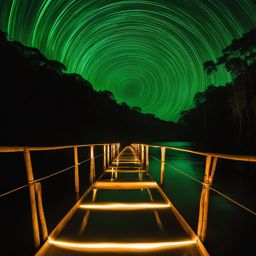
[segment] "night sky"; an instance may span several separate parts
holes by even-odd
[[[222,68],[214,75],[208,76],[203,72],[202,64],[207,60],[215,59],[221,54],[221,50],[231,43],[231,39],[239,37],[245,32],[256,26],[256,0],[166,0],[150,1],[128,0],[124,1],[94,0],[0,0],[0,28],[8,33],[10,39],[20,41],[26,45],[38,48],[50,59],[55,59],[66,64],[68,72],[81,74],[84,78],[90,81],[96,90],[108,90],[112,92],[118,102],[125,102],[131,106],[140,106],[143,113],[152,113],[162,119],[176,121],[180,112],[193,107],[193,98],[196,92],[205,90],[208,84],[222,85],[231,80],[230,76]]]

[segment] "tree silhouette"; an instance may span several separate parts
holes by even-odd
[[[241,38],[232,40],[232,43],[222,51],[223,55],[217,58],[217,62],[211,61],[213,60],[207,61],[203,64],[204,69],[208,75],[213,73],[213,72],[217,71],[218,66],[223,65],[228,72],[232,75],[233,79],[233,93],[230,94],[229,103],[232,110],[232,114],[238,125],[240,135],[242,132],[242,127],[250,133],[255,129],[256,122],[255,97],[255,84],[251,80],[250,67],[255,64],[256,58],[256,29],[253,29],[248,32],[244,34]]]
[[[96,92],[90,83],[77,74],[68,74],[64,65],[57,61],[49,60],[37,49],[31,47],[27,47],[18,42],[11,42],[7,40],[6,33],[0,32],[0,62],[2,67],[0,89],[0,114],[1,118],[0,135],[0,144],[4,145],[25,145],[70,144],[104,142],[117,141],[117,140],[134,141],[140,138],[140,140],[152,140],[156,141],[176,139],[182,135],[180,126],[171,122],[166,122],[158,119],[151,115],[145,115],[139,112],[140,108],[136,107],[132,109],[126,104],[117,104],[112,93],[108,91]]]
[[[217,71],[217,66],[214,61],[210,60],[212,61],[207,61],[203,63],[203,67],[204,71],[207,71],[205,72],[209,75],[213,73],[215,71]]]
[[[0,43],[5,43],[7,40],[7,33],[6,33],[2,31],[0,31]]]

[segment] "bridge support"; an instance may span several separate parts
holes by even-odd
[[[107,148],[107,165],[109,165],[110,161],[110,146],[108,143]]]
[[[200,205],[199,212],[198,225],[197,234],[199,238],[202,242],[205,240],[207,227],[208,214],[209,202],[209,198],[210,188],[212,184],[216,168],[217,162],[218,157],[212,157],[211,155],[207,155],[206,160],[205,171],[204,182],[204,186],[203,184],[200,200]]]
[[[149,172],[149,147],[150,146],[146,145],[146,164],[145,162],[146,166],[145,167],[147,172]]]
[[[48,231],[46,222],[45,217],[43,206],[42,199],[42,193],[41,184],[42,183],[39,182],[35,183],[36,193],[38,206],[38,210],[39,218],[41,226],[43,241],[46,241],[48,236]]]
[[[113,161],[115,153],[115,149],[114,144],[111,144],[111,161]]]
[[[78,149],[76,145],[74,148],[74,171],[75,187],[75,191],[78,195],[79,191],[79,172],[78,157]]]
[[[120,152],[120,143],[118,143],[117,146],[117,156]]]
[[[106,170],[107,164],[107,154],[106,147],[108,146],[104,145],[103,148],[103,153],[104,159],[103,160],[104,170]]]
[[[95,179],[95,166],[94,151],[94,145],[90,145],[90,172],[89,181],[91,185],[94,181]]]
[[[141,148],[139,144],[136,144],[137,151],[137,155],[140,156],[141,154]]]
[[[144,149],[144,145],[141,145],[141,161],[143,165],[144,163],[144,158],[145,154]]]
[[[24,156],[26,168],[27,177],[29,185],[30,202],[31,206],[32,225],[33,229],[34,244],[36,249],[39,248],[40,244],[40,237],[38,220],[36,203],[35,190],[35,184],[34,179],[32,166],[30,152],[26,147],[24,150]]]
[[[165,164],[165,157],[166,149],[165,147],[161,147],[161,168],[160,179],[160,183],[162,186],[164,182],[164,178]]]

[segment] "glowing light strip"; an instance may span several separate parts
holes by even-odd
[[[151,250],[149,251],[158,250],[163,250],[176,248],[188,246],[195,244],[196,244],[196,240],[189,240],[173,242],[162,242],[140,243],[108,243],[104,242],[100,243],[78,243],[66,241],[54,241],[53,239],[49,238],[48,237],[48,242],[58,247],[59,247],[72,250],[89,251],[119,251],[117,252],[124,251],[146,251]]]
[[[120,161],[113,161],[112,164],[125,164],[123,163],[127,164],[125,163],[134,164],[138,164],[142,162],[138,161],[132,161],[134,160],[130,161],[122,161],[118,160]]]
[[[78,207],[83,209],[98,210],[138,210],[157,209],[161,209],[168,208],[171,206],[168,204],[164,203],[98,203],[94,204],[82,204]]]
[[[120,170],[118,169],[114,170],[108,169],[104,172],[111,172],[126,173],[144,173],[147,171],[145,170],[128,170],[130,169],[124,170]]]
[[[116,182],[96,181],[93,186],[94,188],[103,189],[134,189],[151,188],[156,188],[158,187],[157,183],[152,181],[150,182],[143,181],[139,182],[135,181],[131,182]]]

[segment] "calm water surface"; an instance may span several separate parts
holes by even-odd
[[[256,255],[255,251],[256,237],[256,217],[237,206],[214,192],[210,192],[207,234],[205,245],[211,255],[221,256],[224,255]],[[167,194],[176,207],[196,233],[198,220],[200,196],[202,188],[200,184],[179,173],[174,167],[203,182],[205,162],[205,157],[171,150],[167,150],[166,155],[165,177],[164,184],[164,189]],[[256,209],[256,202],[255,198],[256,190],[256,164],[252,165],[238,163],[233,161],[219,159],[217,165],[213,187],[245,205],[255,211]],[[151,175],[159,182],[160,162],[150,157],[150,165]],[[168,143],[157,143],[159,144],[193,149],[195,144],[187,142],[172,142]],[[160,158],[160,149],[150,148],[150,155]]]

